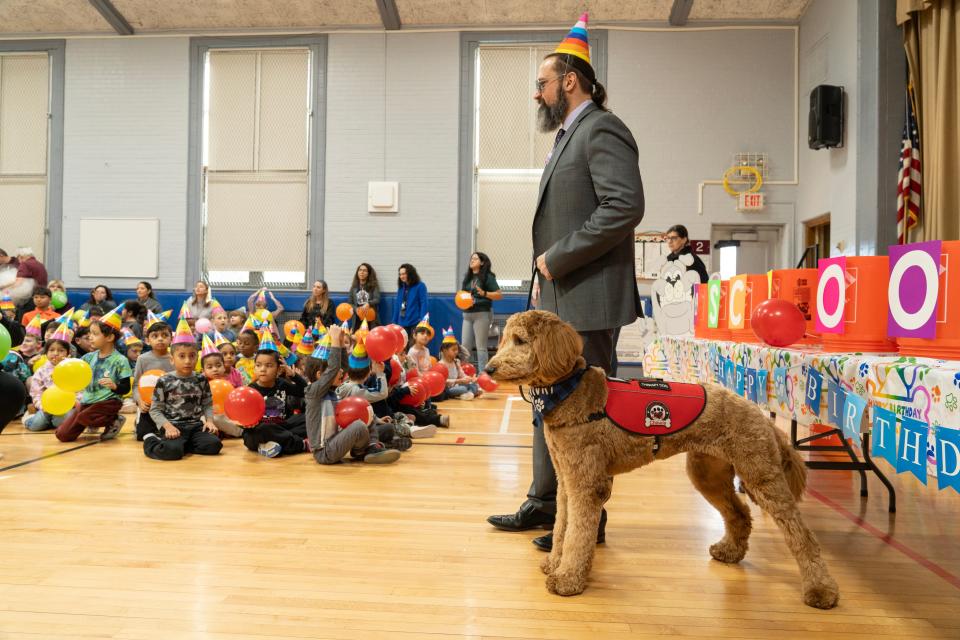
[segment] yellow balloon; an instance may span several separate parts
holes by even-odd
[[[52,377],[55,384],[63,390],[70,392],[77,392],[82,390],[91,382],[93,373],[88,363],[80,359],[74,358],[69,358],[60,362],[54,369]]]
[[[47,413],[56,416],[65,414],[74,408],[76,399],[75,394],[55,386],[49,388],[44,391],[41,397],[41,402],[42,410]]]

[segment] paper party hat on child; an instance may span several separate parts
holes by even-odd
[[[323,322],[322,323],[322,318],[318,316],[315,323],[314,334],[316,338],[319,335],[323,335],[327,333],[327,329]]]
[[[192,319],[193,317],[188,302],[185,301],[182,305],[178,317],[181,319]]]
[[[226,344],[230,344],[230,343],[223,334],[216,330],[213,331],[214,335],[213,339],[215,347],[219,349],[222,345]]]
[[[195,339],[186,319],[181,317],[178,322],[172,341],[172,345],[181,344],[195,344]]]
[[[34,315],[26,327],[26,334],[29,335],[35,336],[39,338],[41,335],[42,319],[39,313]]]
[[[74,332],[71,328],[71,322],[68,315],[64,314],[58,321],[56,331],[52,334],[48,340],[48,342],[52,340],[58,340],[70,345],[73,338]]]
[[[0,296],[0,310],[11,310],[15,308],[15,306],[10,295],[8,291],[4,291]]]
[[[362,322],[360,327],[356,330],[355,335],[358,340],[365,340],[367,335],[369,334],[369,327],[368,322],[365,318]]]
[[[457,340],[452,326],[448,326],[448,328],[442,331],[442,344],[457,344]]]
[[[329,357],[329,352],[331,341],[328,333],[318,343],[311,356],[315,358],[326,361]]]
[[[261,333],[260,337],[260,341],[258,349],[260,351],[273,351],[279,353],[277,346],[270,331],[266,330]]]
[[[128,348],[138,344],[143,345],[142,340],[135,335],[131,330],[127,328],[123,328],[122,332],[123,338],[123,342],[124,346]]]
[[[165,323],[167,319],[163,314],[159,315],[148,309],[147,314],[146,326],[148,329],[155,324],[163,322]]]
[[[296,347],[296,353],[304,355],[311,355],[314,349],[315,340],[311,332],[307,332],[301,338]]]
[[[573,56],[590,65],[590,54],[587,29],[588,13],[583,13],[577,22],[571,29],[556,49],[555,53]]]
[[[434,338],[435,332],[433,328],[430,324],[430,315],[428,312],[421,321],[417,324],[417,328],[423,327],[427,329],[431,340]]]
[[[208,335],[204,334],[202,340],[202,348],[200,358],[201,362],[206,357],[210,355],[221,355],[213,340]]]
[[[226,311],[220,304],[220,303],[215,301],[211,310],[211,317],[216,315],[221,314],[227,315]]]
[[[266,289],[261,288],[257,293],[255,304],[261,304],[266,305],[267,302],[266,297]]]
[[[125,307],[125,301],[104,315],[99,320],[100,323],[109,326],[115,330],[120,332],[122,325],[122,319],[121,315]]]
[[[362,369],[371,365],[363,340],[358,340],[349,356],[348,361],[349,367],[353,369]]]

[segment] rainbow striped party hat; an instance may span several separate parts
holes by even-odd
[[[580,59],[590,65],[590,52],[587,29],[588,13],[584,12],[579,19],[555,50],[556,54],[567,54]]]
[[[195,339],[189,325],[186,320],[186,318],[180,318],[176,328],[176,330],[171,343],[172,345],[181,344],[195,344]]]
[[[219,355],[220,353],[215,343],[208,335],[204,334],[202,340],[202,348],[200,358],[200,360],[209,355]]]

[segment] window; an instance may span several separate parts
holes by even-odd
[[[202,254],[202,272],[213,286],[226,287],[303,287],[306,282],[309,219],[311,80],[311,51],[305,47],[252,49],[212,49],[207,52],[204,67]]]
[[[530,230],[537,202],[540,178],[555,136],[553,132],[539,133],[536,126],[537,105],[532,98],[539,64],[555,48],[555,44],[495,45],[481,44],[477,50],[476,68],[477,88],[474,103],[474,209],[475,213],[474,248],[489,255],[500,283],[529,280],[531,274],[532,242]]]
[[[48,167],[50,92],[50,70],[49,53],[13,53],[0,55],[0,226],[3,236],[2,247],[12,256],[18,246],[31,246],[39,260],[44,261],[47,193],[48,187]]]

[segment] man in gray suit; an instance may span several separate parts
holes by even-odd
[[[644,214],[644,200],[636,141],[622,121],[604,108],[606,92],[597,80],[592,66],[582,56],[553,52],[539,66],[534,99],[539,103],[538,122],[542,132],[558,129],[556,140],[541,178],[538,203],[533,225],[533,243],[537,274],[533,289],[542,309],[551,311],[574,326],[582,337],[587,365],[603,367],[612,376],[615,372],[615,347],[620,328],[634,322],[642,313],[636,281],[634,257],[634,230]],[[534,427],[533,480],[526,500],[516,514],[489,516],[488,522],[499,529],[514,531],[552,527],[556,510],[557,480],[541,428]],[[533,540],[540,549],[551,550],[552,533]],[[606,513],[602,513],[597,542],[603,542]]]

